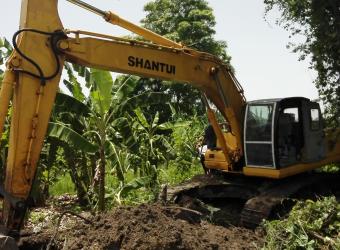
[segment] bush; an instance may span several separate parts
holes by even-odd
[[[266,232],[266,236],[264,249],[340,249],[340,206],[335,197],[325,197],[315,202],[310,200],[299,202],[295,205],[288,218],[282,220],[268,221],[264,223],[264,225]]]
[[[320,172],[335,173],[340,172],[340,165],[334,164],[329,164],[331,165],[327,165],[319,169]]]

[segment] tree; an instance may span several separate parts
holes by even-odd
[[[157,0],[147,3],[144,7],[147,16],[140,22],[147,28],[157,33],[195,49],[213,54],[222,59],[226,64],[230,65],[230,57],[226,52],[227,44],[223,41],[215,41],[214,36],[215,32],[214,28],[216,23],[213,11],[205,0]],[[177,83],[169,84],[162,90],[173,95],[172,105],[179,111],[190,116],[194,114],[195,108],[198,113],[204,113],[204,108],[200,99],[200,92],[192,87],[187,85]],[[160,80],[153,80],[150,85],[160,85]],[[170,112],[169,108],[164,106],[163,109],[168,110],[168,115]],[[160,116],[162,119],[162,112]]]
[[[216,23],[213,11],[205,0],[156,0],[145,4],[144,11],[148,13],[145,18],[140,22],[147,28],[161,35],[163,35],[171,39],[182,43],[187,46],[195,49],[213,54],[221,58],[224,62],[229,63],[231,58],[227,55],[226,50],[227,46],[225,41],[216,41],[213,37],[216,33],[214,29]]]
[[[317,71],[318,75],[314,83],[318,89],[320,97],[326,105],[326,113],[329,127],[339,127],[340,123],[340,1],[336,0],[302,0],[296,1],[274,0],[264,0],[266,7],[266,14],[276,6],[282,12],[282,16],[276,21],[286,29],[290,31],[293,36],[298,35],[304,35],[305,41],[299,44],[289,44],[293,51],[301,54],[301,59],[303,59],[311,57],[311,67]]]

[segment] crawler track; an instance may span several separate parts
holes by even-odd
[[[210,203],[215,200],[224,201],[226,206],[230,200],[234,198],[242,200],[245,204],[240,214],[240,219],[239,224],[249,228],[253,228],[259,225],[264,219],[273,218],[283,209],[288,210],[298,198],[314,198],[318,196],[329,195],[339,195],[340,185],[340,174],[312,173],[307,173],[281,180],[273,180],[245,177],[241,177],[216,175],[208,176],[204,175],[196,176],[191,180],[176,186],[167,188],[165,199],[168,201],[173,202],[196,209],[193,201],[197,200]]]

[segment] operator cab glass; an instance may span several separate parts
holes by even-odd
[[[325,146],[323,142],[324,133],[321,114],[319,104],[306,98],[298,97],[293,97],[289,98],[262,100],[249,102],[246,109],[244,125],[244,134],[245,156],[246,166],[250,167],[279,169],[291,166],[295,164],[312,162],[320,160],[325,157]]]
[[[275,160],[273,156],[273,120],[275,107],[275,103],[261,103],[257,104],[255,103],[247,106],[246,116],[245,123],[245,143],[246,161],[246,165],[249,166],[274,167]]]

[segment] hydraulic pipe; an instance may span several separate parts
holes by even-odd
[[[15,74],[14,72],[10,70],[6,70],[4,74],[4,76],[1,87],[0,94],[0,138],[1,138],[3,131],[5,120],[7,115],[10,102],[13,92],[13,88],[15,81]]]
[[[83,8],[92,12],[103,17],[104,19],[105,17],[107,13],[107,12],[101,10],[97,8],[82,1],[78,0],[66,0],[69,2]]]
[[[103,17],[106,21],[110,23],[121,27],[141,36],[147,40],[151,41],[157,44],[164,46],[165,46],[182,49],[184,46],[171,40],[157,34],[149,30],[134,24],[122,18],[114,13],[110,11],[103,11],[80,0],[66,0],[71,3],[83,8]]]

